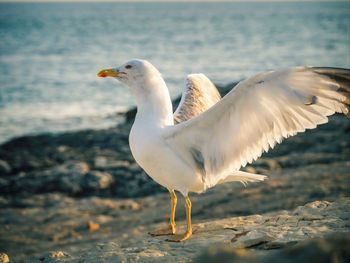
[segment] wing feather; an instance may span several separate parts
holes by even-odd
[[[220,94],[215,86],[205,75],[201,74],[191,74],[187,76],[185,83],[185,88],[182,95],[179,105],[174,114],[174,123],[177,124],[184,121],[188,120],[200,114],[208,109],[218,102],[221,98]]]
[[[196,117],[166,129],[164,133],[164,137],[169,146],[178,154],[190,160],[191,158],[190,149],[196,149],[202,157],[204,163],[203,176],[206,186],[210,187],[224,180],[229,175],[255,160],[285,138],[315,127],[328,121],[328,116],[338,112],[343,113],[349,116],[350,80],[350,69],[300,67],[272,72],[261,73],[241,82],[237,86],[210,109]]]

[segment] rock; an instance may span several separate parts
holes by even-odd
[[[332,262],[350,262],[350,233],[336,233],[334,234],[328,235],[325,237],[308,240],[301,243],[276,252],[263,258],[260,262],[264,263],[275,262],[287,263],[300,262],[306,262],[304,263],[313,262],[325,263]]]
[[[202,204],[208,205],[210,199],[214,203],[210,205],[210,219],[200,219],[198,211],[202,210],[200,200],[193,195],[193,236],[187,241],[180,244],[165,242],[166,237],[151,237],[146,232],[165,226],[168,219],[169,199],[168,194],[159,194],[152,197],[134,199],[112,199],[96,197],[74,198],[56,194],[36,195],[25,199],[28,204],[24,209],[15,209],[5,208],[3,215],[0,219],[0,224],[6,227],[0,229],[0,243],[3,243],[1,237],[6,236],[5,251],[15,255],[14,261],[20,261],[30,253],[50,250],[58,246],[68,249],[69,256],[59,260],[66,262],[187,262],[199,256],[202,251],[207,251],[217,246],[221,248],[226,246],[231,250],[225,251],[225,257],[231,258],[231,254],[238,259],[245,253],[259,250],[259,255],[269,255],[279,249],[285,249],[312,238],[319,238],[341,232],[344,237],[350,233],[350,197],[340,198],[335,201],[314,201],[288,211],[284,210],[246,216],[230,216],[225,218],[225,211],[218,217],[215,209],[218,205],[212,193],[209,199],[202,200]],[[180,195],[177,212],[177,228],[179,233],[184,232],[185,222],[179,220],[184,218],[184,212]],[[18,249],[17,236],[22,233],[27,233],[19,242],[27,244],[23,247],[23,252],[15,253]],[[91,222],[91,229],[97,223],[100,227],[98,231],[88,231],[87,222]],[[44,255],[45,262],[57,262],[57,260]],[[96,245],[96,240],[104,240],[103,244]],[[40,231],[40,240],[34,237]],[[27,262],[38,262],[37,258]]]
[[[85,180],[86,176],[90,170],[90,168],[88,164],[84,162],[73,162],[54,167],[53,169],[45,171],[45,173],[47,176],[48,180],[52,180],[56,182],[56,187],[62,191],[75,195],[82,193],[84,188],[84,184],[90,186]]]
[[[3,207],[8,205],[9,204],[9,200],[6,198],[2,196],[0,196],[0,207]]]
[[[273,159],[265,159],[265,161],[267,165],[269,170],[271,171],[275,171],[281,168],[281,167],[277,161]]]
[[[232,243],[235,248],[248,248],[260,245],[268,242],[272,240],[269,236],[269,234],[262,231],[254,230],[251,231],[244,231],[241,233],[235,234],[235,235],[231,240]]]
[[[97,156],[96,158],[95,156],[94,163],[94,167],[96,168],[105,167],[108,161],[109,160],[105,157],[103,156]]]
[[[350,237],[349,233],[335,233],[324,237],[303,241],[296,245],[277,251],[272,251],[271,253],[261,254],[251,250],[243,249],[236,249],[226,246],[209,248],[193,262],[198,263],[220,262],[225,263],[234,262],[247,263],[268,263],[272,262],[287,263],[299,262],[301,263],[316,262],[320,263],[337,262],[345,263],[346,262],[350,262],[350,252],[348,248],[350,247]]]
[[[9,263],[10,261],[8,255],[4,253],[0,253],[0,263]]]
[[[90,232],[94,232],[98,230],[100,227],[101,226],[97,223],[92,222],[94,221],[89,221],[87,225],[88,229]]]
[[[94,171],[89,172],[85,168],[83,171],[77,170],[73,170],[70,172],[63,173],[57,172],[55,176],[58,183],[56,186],[60,191],[68,193],[74,195],[82,195],[86,194],[97,193],[102,190],[110,188],[114,181],[112,175],[106,172]]]
[[[65,145],[61,145],[57,147],[57,151],[60,153],[63,153],[68,151],[69,149],[69,147]]]
[[[0,175],[3,174],[7,174],[11,173],[12,170],[9,164],[5,161],[0,159]]]
[[[136,211],[141,209],[141,205],[139,203],[132,200],[126,200],[120,207],[120,209],[125,210],[132,210]]]
[[[112,190],[114,182],[113,176],[109,172],[95,171],[91,171],[89,165],[85,162],[68,162],[61,165],[55,166],[50,169],[42,170],[44,171],[25,173],[19,173],[18,175],[9,177],[0,177],[0,189],[4,193],[10,193],[19,191],[23,193],[41,193],[58,191],[70,194],[71,195],[82,195],[95,194],[104,191],[108,193]]]
[[[54,251],[50,253],[49,257],[54,258],[63,258],[69,256],[68,254],[62,251]]]
[[[69,162],[65,164],[64,165],[58,166],[56,172],[61,174],[72,173],[85,174],[89,172],[90,171],[90,167],[88,163],[84,162]]]
[[[8,187],[10,183],[9,180],[8,180],[4,178],[0,178],[0,190],[3,189],[9,188]]]
[[[249,166],[244,167],[243,170],[249,173],[256,174],[257,172],[257,171],[254,167],[247,165]]]
[[[57,134],[45,134],[37,136],[27,136],[15,139],[0,146],[0,193],[7,195],[25,195],[35,193],[60,192],[78,196],[97,195],[120,197],[134,197],[147,196],[166,191],[147,176],[132,158],[128,143],[128,137],[132,122],[126,122],[116,127],[100,131],[90,130]],[[342,116],[337,115],[330,117],[330,123],[287,140],[254,163],[245,168],[249,172],[269,175],[277,173],[286,176],[288,169],[299,169],[302,176],[310,178],[310,182],[321,173],[326,173],[317,167],[314,171],[315,177],[311,174],[305,175],[304,168],[313,164],[319,166],[323,164],[344,166],[349,159],[350,134],[346,132],[348,128],[348,120]],[[323,199],[328,196],[334,198],[345,194],[346,185],[339,183],[339,178],[327,183],[308,187],[309,198],[305,201]],[[87,185],[83,185],[86,181],[85,175],[92,171],[107,172],[113,177],[113,181],[105,188],[86,188]],[[222,88],[222,95],[231,89],[233,84]],[[269,191],[273,192],[277,186],[281,188],[283,184],[272,186]],[[334,173],[333,169],[326,168],[327,173]],[[290,181],[289,185],[294,187],[294,183]],[[286,207],[292,207],[291,203]],[[238,211],[243,214],[246,211]],[[303,187],[299,184],[297,188]],[[290,203],[295,202],[290,199]],[[334,183],[338,184],[331,187]]]
[[[320,262],[328,262],[325,260],[336,256],[340,261],[349,256],[347,250],[350,240],[350,231],[348,214],[350,210],[350,197],[340,199],[334,202],[320,201],[313,202],[297,208],[298,212],[292,211],[282,211],[264,214],[241,217],[234,217],[218,220],[208,220],[202,223],[194,223],[193,228],[194,232],[193,237],[184,243],[180,244],[165,242],[166,237],[152,237],[144,235],[145,229],[135,229],[128,235],[122,235],[115,239],[100,245],[98,249],[90,249],[83,259],[89,262],[113,262],[108,260],[122,260],[126,258],[131,262],[186,262],[197,256],[196,262],[261,262],[265,263],[272,262],[310,262],[314,258],[321,260]],[[128,238],[131,235],[134,244],[128,245],[123,242],[123,238]],[[180,233],[184,230],[180,223],[177,228]],[[162,226],[158,224],[149,228],[155,229]],[[259,249],[259,253],[251,249],[252,247]],[[74,256],[76,260],[80,258],[79,254]],[[203,250],[202,255],[198,257],[198,253]],[[315,241],[307,241],[314,237]],[[305,213],[312,216],[305,217]],[[316,255],[319,250],[321,256]],[[278,248],[284,249],[276,252]],[[120,241],[123,246],[118,245]],[[322,256],[326,259],[322,261]],[[296,257],[298,261],[293,261]]]
[[[126,258],[120,248],[119,244],[116,242],[111,242],[107,243],[99,243],[94,246],[94,249],[91,249],[82,254],[78,256],[77,256],[70,261],[68,261],[72,263],[77,262],[92,262],[111,263],[115,263],[130,262],[128,258],[127,262]]]
[[[168,261],[185,261],[189,259],[194,251],[206,250],[205,256],[201,257],[196,262],[229,262],[238,261],[242,258],[254,261],[258,258],[253,254],[248,249],[253,247],[266,252],[279,248],[288,248],[303,241],[312,238],[319,238],[339,232],[343,232],[343,236],[350,235],[349,220],[348,216],[350,209],[350,198],[340,198],[336,202],[318,201],[312,202],[297,208],[298,214],[294,211],[282,211],[264,214],[241,217],[234,217],[194,224],[193,227],[194,234],[192,238],[185,242],[183,246],[178,246],[164,242],[162,237],[152,239],[148,238],[135,244],[139,252],[147,249],[161,252],[165,255],[153,256],[152,260],[155,262]],[[215,260],[208,255],[212,253],[216,246],[229,248]],[[131,253],[130,249],[122,248],[124,255],[128,258],[135,258],[135,252]],[[274,261],[263,261],[266,262],[281,262],[275,259]],[[161,226],[153,226],[152,229],[156,229]],[[186,247],[186,252],[182,249]],[[171,255],[167,254],[171,250]],[[285,255],[285,259],[290,257]],[[184,231],[180,228],[179,232]],[[177,255],[176,259],[173,255]],[[309,215],[307,218],[305,214]]]
[[[210,263],[214,262],[227,263],[239,262],[240,263],[251,263],[256,262],[257,258],[256,254],[248,250],[244,249],[235,249],[231,247],[226,245],[227,246],[221,245],[223,246],[214,246],[207,248],[205,252],[202,252],[202,255],[198,257],[194,260],[194,263]]]
[[[29,261],[31,262],[35,262],[37,261],[47,263],[66,262],[70,262],[71,258],[71,257],[68,253],[61,251],[54,251],[46,253],[39,257],[39,260],[35,259],[34,258]]]
[[[102,189],[106,189],[110,187],[113,183],[113,178],[111,174],[105,172],[93,171],[91,172],[83,178],[84,182],[79,183],[89,190],[94,191]]]
[[[104,156],[96,156],[94,160],[94,169],[113,169],[128,168],[129,166],[129,162],[127,161],[111,159]]]
[[[300,206],[296,208],[293,212],[293,215],[295,215],[299,217],[299,222],[300,220],[307,221],[317,220],[321,220],[325,217],[321,214],[317,213],[321,208],[322,210],[328,207],[331,203],[326,201],[315,201],[304,206]]]

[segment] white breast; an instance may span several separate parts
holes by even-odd
[[[159,128],[151,127],[139,120],[136,120],[131,130],[129,138],[129,142],[132,154],[137,162],[153,180],[170,190],[177,190],[185,194],[189,191],[199,192],[203,190],[203,184],[200,178],[194,170],[180,159],[174,153],[165,143],[162,136],[160,135],[161,129]]]

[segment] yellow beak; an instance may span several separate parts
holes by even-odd
[[[100,71],[97,75],[99,77],[105,78],[106,77],[118,77],[118,71],[114,69],[104,69]]]

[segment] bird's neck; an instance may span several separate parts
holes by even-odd
[[[149,78],[141,83],[139,83],[138,87],[132,88],[131,89],[136,99],[137,107],[137,111],[136,120],[147,121],[149,124],[161,127],[169,126],[174,124],[173,117],[173,113],[172,104],[168,89],[163,78],[162,79],[161,75]]]

